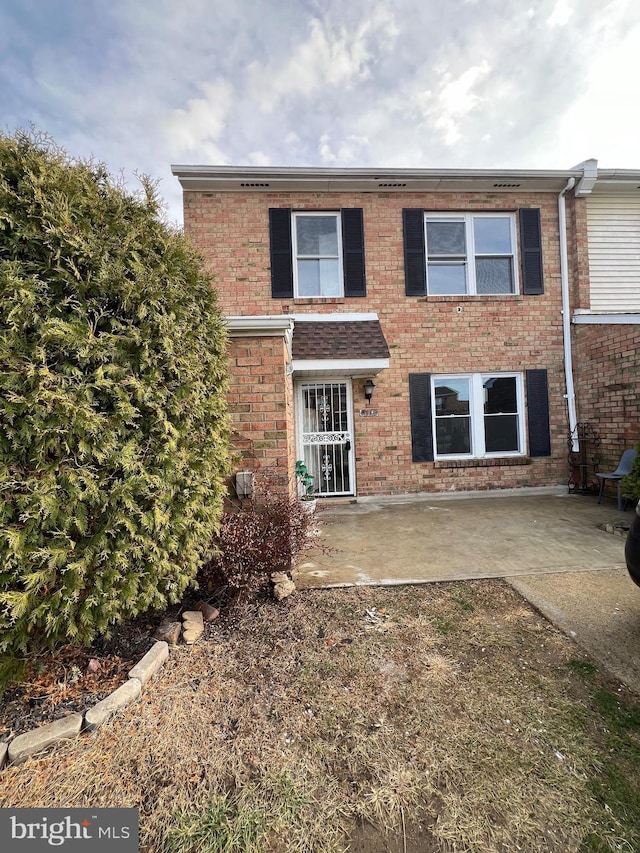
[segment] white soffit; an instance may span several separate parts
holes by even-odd
[[[389,367],[389,359],[321,359],[317,360],[296,359],[292,360],[292,372],[296,378],[321,375],[329,376],[370,377]]]
[[[523,170],[399,169],[395,170],[351,169],[322,169],[291,167],[268,168],[256,167],[230,167],[195,165],[172,165],[172,173],[178,177],[184,191],[211,192],[248,192],[275,193],[287,191],[338,192],[461,192],[504,193],[541,191],[560,192],[570,177],[578,179],[583,175],[582,170]]]

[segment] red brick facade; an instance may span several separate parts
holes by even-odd
[[[390,367],[375,376],[375,418],[361,417],[364,379],[353,379],[357,494],[364,495],[553,485],[567,482],[567,422],[564,381],[557,193],[419,193],[199,192],[185,192],[185,229],[202,253],[214,278],[222,311],[227,316],[376,312],[390,349]],[[413,463],[409,403],[409,373],[524,372],[532,368],[548,371],[552,456],[425,462]],[[436,211],[515,211],[522,206],[540,208],[545,292],[537,296],[500,296],[405,297],[402,210],[410,207]],[[314,210],[338,210],[349,206],[363,209],[367,294],[365,298],[313,299],[273,299],[271,294],[268,210],[274,207]],[[231,340],[231,406],[239,449],[256,464],[281,466],[291,474],[296,454],[291,380],[288,376],[282,338],[239,338]],[[583,214],[574,212],[575,199],[567,198],[569,243],[577,246],[573,229]],[[576,250],[570,260],[571,285],[575,292],[585,255]]]

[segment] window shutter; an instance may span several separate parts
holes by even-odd
[[[426,295],[426,268],[424,209],[403,209],[403,227],[405,270],[405,295],[410,296],[421,296]]]
[[[519,209],[520,231],[522,258],[523,294],[528,295],[540,295],[544,293],[540,213],[540,209],[534,208]]]
[[[271,208],[269,213],[271,270],[272,292],[272,298],[293,298],[292,238],[291,233],[291,210],[286,208]]]
[[[434,461],[434,448],[432,426],[431,384],[431,374],[427,373],[409,374],[410,409],[412,444],[412,458],[414,462]]]
[[[531,457],[551,456],[549,405],[547,371],[544,369],[526,370],[527,404],[527,414],[529,437],[529,452]]]
[[[366,288],[364,244],[363,213],[362,209],[353,209],[349,208],[341,210],[343,259],[344,281],[344,291],[346,297],[366,297]]]

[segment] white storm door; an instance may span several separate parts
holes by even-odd
[[[314,480],[314,492],[320,496],[355,495],[352,408],[352,390],[350,380],[332,381],[300,382],[297,391],[297,418],[301,456]]]

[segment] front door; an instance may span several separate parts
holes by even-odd
[[[353,463],[352,389],[350,380],[328,381],[302,382],[297,386],[297,418],[301,456],[314,479],[315,492],[321,496],[355,495]]]

